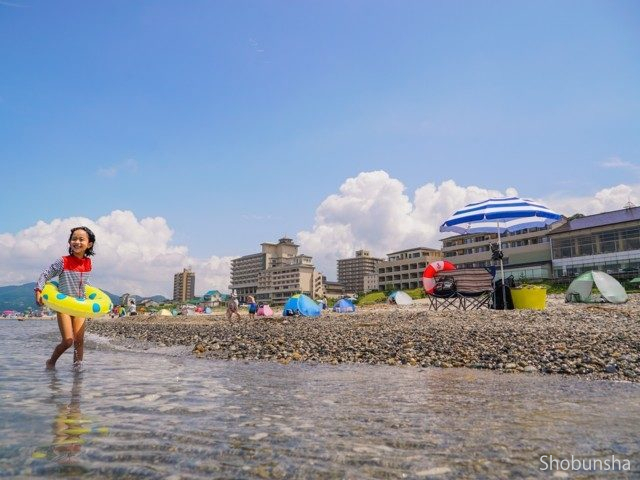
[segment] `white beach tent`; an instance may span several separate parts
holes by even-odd
[[[388,300],[389,303],[394,303],[398,305],[409,305],[413,303],[413,299],[409,295],[403,291],[394,291],[389,295]]]
[[[594,283],[603,300],[612,303],[623,303],[628,300],[628,296],[623,286],[614,278],[605,272],[597,271],[589,271],[578,276],[570,285],[566,293],[565,298],[566,302],[596,302],[601,300],[592,296],[592,292]]]
[[[172,316],[172,312],[167,309],[161,309],[158,313],[158,315],[163,316]]]

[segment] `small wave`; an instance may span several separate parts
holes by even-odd
[[[132,351],[138,353],[143,353],[161,355],[173,357],[181,357],[190,355],[191,351],[190,347],[181,345],[173,346],[160,346],[150,342],[146,342],[133,339],[115,339],[93,333],[87,333],[85,341],[89,341],[88,347],[92,348],[119,351]]]

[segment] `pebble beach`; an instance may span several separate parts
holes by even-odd
[[[550,294],[545,310],[519,310],[497,311],[485,309],[470,311],[453,310],[435,311],[428,309],[428,300],[420,300],[409,306],[381,305],[359,308],[356,313],[342,314],[327,311],[319,318],[291,317],[260,317],[250,320],[245,310],[241,319],[227,320],[224,314],[167,317],[152,315],[94,319],[88,322],[87,331],[110,339],[117,344],[133,348],[185,346],[197,357],[228,360],[290,362],[385,364],[392,368],[408,367],[473,368],[512,373],[579,375],[594,380],[640,381],[640,294],[632,294],[626,304],[566,304],[563,295]]]

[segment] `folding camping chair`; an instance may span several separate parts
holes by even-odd
[[[471,268],[447,271],[436,277],[436,284],[445,277],[452,279],[455,284],[455,288],[447,292],[426,294],[430,302],[429,309],[437,310],[440,309],[444,310],[450,308],[466,310],[473,310],[485,307],[490,308],[492,297],[494,290],[494,283],[495,267],[489,268]]]

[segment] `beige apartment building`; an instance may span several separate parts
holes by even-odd
[[[327,280],[326,276],[323,276],[323,284],[325,296],[329,298],[342,298],[347,293],[343,284],[337,281],[331,281]]]
[[[404,290],[418,288],[422,286],[422,275],[427,265],[432,262],[442,259],[442,253],[440,250],[423,247],[416,247],[416,248],[404,250],[387,254],[387,260],[378,264],[378,290],[384,291],[397,290]]]
[[[231,280],[230,289],[235,290],[239,297],[240,301],[245,301],[248,295],[254,296],[256,301],[273,304],[283,303],[292,295],[296,293],[303,293],[315,299],[324,296],[322,274],[316,270],[312,262],[312,257],[298,254],[298,247],[291,239],[283,237],[276,243],[261,243],[262,252],[233,259],[231,263]]]
[[[354,258],[341,259],[337,260],[337,266],[338,282],[344,286],[346,292],[350,294],[359,293],[368,293],[369,291],[377,289],[377,281],[373,285],[368,281],[364,282],[367,276],[377,274],[377,265],[385,260],[369,256],[370,252],[366,250],[357,250]]]
[[[551,258],[551,251],[549,233],[563,224],[567,221],[563,219],[549,226],[538,228],[525,229],[515,232],[508,232],[501,235],[504,271],[506,276],[512,275],[517,279],[548,279],[553,277]],[[442,250],[444,259],[454,264],[459,268],[468,268],[487,267],[493,265],[491,258],[491,243],[498,243],[497,234],[481,233],[458,235],[442,239],[443,245]]]
[[[195,297],[195,274],[189,269],[185,269],[180,273],[176,273],[174,277],[173,300],[177,302],[185,302]]]

